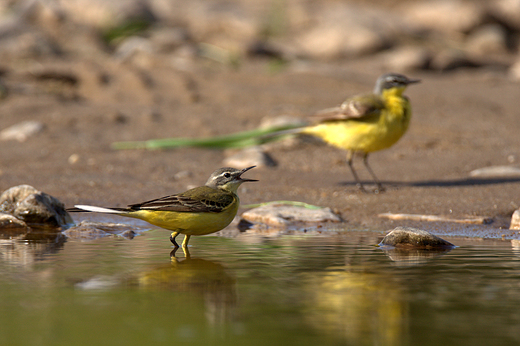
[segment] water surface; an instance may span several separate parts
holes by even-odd
[[[211,236],[191,238],[190,259],[179,250],[174,259],[170,258],[171,247],[167,231],[148,231],[132,240],[116,237],[87,241],[71,240],[56,242],[0,240],[0,345],[326,345],[520,345],[520,250],[509,240],[484,240],[444,237],[460,247],[444,253],[386,253],[375,246],[383,235],[379,233],[349,231],[328,236],[293,235],[281,237],[245,237],[238,239]]]

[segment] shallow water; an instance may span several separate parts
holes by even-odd
[[[88,241],[68,240],[62,243],[27,242],[0,240],[0,345],[145,345],[176,344],[211,345],[518,345],[520,341],[520,249],[513,247],[511,241],[445,238],[460,247],[444,253],[386,253],[375,246],[383,235],[379,233],[349,231],[328,236],[295,235],[269,238],[255,236],[236,239],[212,236],[191,238],[190,259],[179,250],[175,259],[170,258],[171,245],[166,231],[153,230],[131,240],[114,237]]]

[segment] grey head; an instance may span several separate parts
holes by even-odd
[[[205,185],[209,187],[217,189],[217,188],[222,189],[229,191],[236,192],[237,188],[244,182],[253,182],[258,180],[251,179],[247,179],[241,178],[242,174],[257,166],[252,166],[241,170],[236,168],[226,167],[220,168],[213,172],[207,181]]]
[[[420,82],[420,79],[411,79],[401,74],[395,73],[388,73],[381,76],[377,79],[376,84],[374,90],[374,94],[381,94],[385,89],[398,88],[405,88],[407,85]]]

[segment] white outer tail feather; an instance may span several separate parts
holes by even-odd
[[[76,208],[91,212],[106,213],[121,214],[122,212],[120,211],[107,208],[99,207],[95,206],[83,205],[75,205]]]

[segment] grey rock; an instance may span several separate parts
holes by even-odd
[[[114,235],[121,236],[128,239],[133,239],[137,233],[129,228],[134,227],[125,224],[113,223],[104,223],[98,222],[82,221],[77,225],[68,229],[63,232],[66,236],[72,239],[92,240],[105,237]]]
[[[397,227],[386,235],[378,245],[382,247],[389,246],[393,247],[417,249],[432,249],[453,248],[456,246],[449,242],[434,235],[426,231],[409,227]]]
[[[28,185],[19,185],[11,188],[3,192],[0,196],[0,211],[10,214],[28,224],[35,224],[46,225],[54,227],[63,227],[73,224],[73,220],[65,209],[63,204],[55,198]]]
[[[234,150],[232,155],[224,159],[223,163],[225,166],[236,167],[247,167],[252,166],[265,167],[269,167],[276,166],[276,162],[274,160],[262,147],[258,146],[253,146],[241,150],[237,152]]]
[[[44,124],[38,121],[24,121],[4,129],[0,133],[0,140],[4,141],[11,140],[16,140],[20,142],[24,142],[30,137],[43,131],[45,127]]]
[[[514,230],[520,230],[520,209],[517,209],[513,214],[511,220],[509,229]]]
[[[243,213],[241,218],[253,223],[263,223],[271,226],[280,227],[285,227],[293,223],[297,223],[301,222],[305,223],[314,222],[312,223],[323,222],[340,222],[341,218],[332,212],[331,208],[312,209],[291,205],[285,205],[269,204],[252,209]]]

